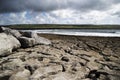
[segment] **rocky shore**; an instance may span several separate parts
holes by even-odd
[[[92,37],[87,37],[71,36],[67,36],[47,34],[40,34],[25,32],[20,32],[16,30],[12,30],[7,28],[0,28],[0,80],[119,80],[120,78],[120,38],[112,38]]]

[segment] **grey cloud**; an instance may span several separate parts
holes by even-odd
[[[113,15],[119,17],[120,17],[120,11],[118,11],[112,14]]]
[[[52,1],[54,0],[8,0],[10,1],[6,0],[1,0],[0,5],[0,13],[15,12],[19,12],[28,10],[37,11],[49,11],[53,10],[58,9],[58,6],[59,2],[58,4],[57,0]]]
[[[78,1],[76,0],[76,2],[72,1],[73,2],[69,2],[69,7],[71,4],[72,8],[79,10],[85,11],[92,10],[100,10],[106,8],[106,4],[104,3],[100,0],[81,0],[77,2]]]
[[[120,3],[120,0],[112,0],[112,2],[119,3]]]
[[[49,11],[61,9],[65,9],[67,8],[74,9],[82,11],[97,10],[102,10],[107,9],[110,5],[120,3],[120,0],[1,0],[0,3],[0,13],[5,13],[14,12],[29,11],[27,10],[34,11]],[[108,1],[110,2],[107,2]]]

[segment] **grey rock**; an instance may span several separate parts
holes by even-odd
[[[120,70],[120,65],[114,62],[107,62],[99,61],[99,63],[100,63],[107,66],[112,70]]]
[[[112,50],[109,48],[105,48],[102,52],[103,55],[106,56],[112,56],[110,55],[114,54]]]
[[[2,29],[5,33],[10,34],[17,38],[23,36],[21,34],[18,30],[10,29],[11,28],[2,27]]]
[[[4,31],[3,30],[1,26],[0,27],[0,33]]]
[[[0,58],[0,80],[9,80],[9,76],[11,80],[36,80],[108,80],[119,80],[120,72],[120,59],[119,55],[118,55],[120,51],[119,50],[120,44],[118,44],[120,41],[119,39],[115,40],[112,38],[113,40],[109,47],[104,46],[104,44],[103,43],[105,38],[98,40],[96,41],[97,38],[95,36],[94,42],[90,44],[90,40],[91,41],[93,41],[93,40],[92,36],[91,38],[87,37],[83,39],[83,37],[76,37],[70,38],[73,36],[60,36],[54,37],[52,34],[50,38],[49,36],[51,35],[45,35],[41,34],[41,36],[45,36],[45,38],[47,38],[51,40],[53,44],[51,45],[36,45],[36,40],[35,42],[35,46],[28,48],[22,48],[15,51],[11,54]],[[89,44],[84,44],[85,40],[88,42],[89,42]],[[29,36],[26,38],[31,38],[31,32]],[[80,41],[83,41],[78,45],[76,44]],[[78,46],[77,49],[73,47],[77,45]],[[24,69],[20,70],[18,69],[22,67]],[[91,48],[87,50],[83,48]],[[109,42],[111,38],[108,38],[108,40]],[[103,52],[103,54],[99,53],[102,52]],[[27,78],[25,75],[28,75]],[[99,46],[97,45],[95,44],[99,44]],[[100,50],[100,52],[98,51],[96,50]],[[23,72],[24,73],[26,74],[23,75]],[[60,37],[60,39],[57,38]],[[77,39],[79,40],[74,40]],[[84,47],[87,46],[89,47]]]
[[[22,36],[30,38],[32,38],[31,35],[32,32],[21,31]]]
[[[92,80],[88,78],[84,79],[80,79],[83,80]],[[79,79],[78,78],[78,80],[79,80]]]
[[[56,75],[54,77],[52,80],[77,80],[69,73],[65,72],[61,72]]]
[[[11,51],[14,50],[20,47],[21,45],[19,41],[14,37],[12,35],[8,35],[4,33],[0,33],[0,56],[4,56],[9,54],[13,52]]]
[[[9,80],[29,80],[30,72],[29,70],[25,69],[23,70],[21,70],[12,75]]]
[[[22,65],[23,62],[19,59],[8,59],[7,61],[1,64],[0,71],[0,80],[9,80],[10,76],[15,73],[16,70],[17,72],[18,68],[22,67],[20,68],[24,67]]]
[[[22,63],[23,64],[22,60],[18,59],[14,59],[10,60],[5,63],[1,65],[2,67],[1,66],[2,70],[12,70],[12,71],[16,70],[20,67],[23,67]]]
[[[62,71],[62,66],[60,65],[53,65],[51,66],[41,67],[36,70],[30,78],[32,80],[38,80],[44,76],[50,75],[51,74],[55,74],[57,72]]]
[[[108,78],[110,80],[120,80],[120,76],[116,75],[109,75]]]
[[[43,37],[38,36],[38,34],[37,33],[33,33],[31,34],[32,38],[34,38],[36,40],[36,44],[42,44],[47,45],[51,44],[51,41]]]
[[[61,58],[62,61],[69,62],[69,58],[68,58],[64,56]]]
[[[13,73],[13,71],[7,70],[1,73],[0,71],[0,80],[9,80],[10,77]]]
[[[116,53],[119,57],[120,55],[120,48],[119,47],[114,50],[115,51],[115,55]],[[113,55],[113,54],[112,53],[112,55]]]
[[[34,32],[22,32],[22,35],[26,37],[33,38],[35,39],[37,45],[38,44],[42,44],[47,45],[51,44],[51,41],[46,38],[38,36],[38,34]]]
[[[31,47],[35,45],[35,39],[33,38],[21,37],[17,39],[20,41],[21,45],[22,48],[26,48]]]
[[[30,71],[32,75],[34,71],[41,66],[42,66],[40,62],[36,59],[29,59],[25,61],[24,64],[25,68],[29,70],[30,70]]]
[[[87,68],[88,66],[90,70],[97,70],[101,68],[103,66],[101,64],[91,61],[87,63]]]
[[[109,80],[108,76],[106,75],[100,74],[100,75],[99,79],[102,80]]]

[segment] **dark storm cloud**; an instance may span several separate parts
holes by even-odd
[[[4,0],[0,0],[0,13],[4,13],[15,12],[28,11],[26,10],[35,11],[49,11],[61,9],[64,9],[68,8],[75,9],[83,11],[96,10],[103,10],[109,8],[107,7],[111,5],[111,4],[120,3],[120,0]],[[110,1],[108,2],[106,1]],[[111,3],[109,4],[107,3]]]
[[[59,5],[58,7],[59,2],[58,4],[57,0],[52,1],[54,0],[1,0],[0,3],[0,13],[15,12],[19,12],[28,10],[37,11],[49,11],[53,10],[58,9]]]

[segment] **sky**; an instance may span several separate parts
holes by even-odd
[[[0,25],[18,24],[120,24],[120,0],[1,0],[0,3]]]

